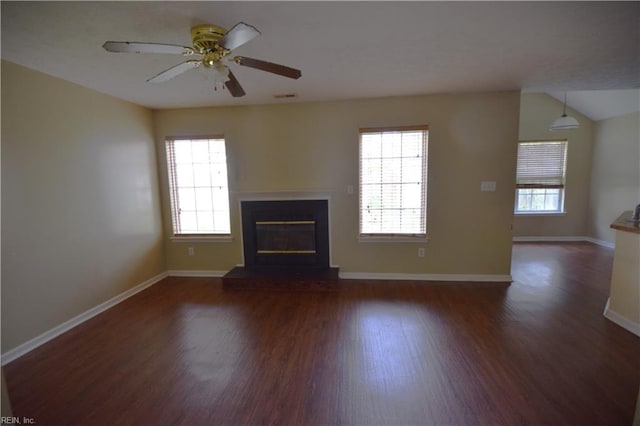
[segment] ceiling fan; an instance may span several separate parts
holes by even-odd
[[[229,57],[232,51],[250,41],[261,34],[256,28],[242,21],[228,30],[218,26],[207,24],[191,27],[192,47],[168,44],[132,42],[124,41],[108,41],[103,44],[103,48],[109,52],[124,53],[143,53],[180,54],[184,56],[202,55],[201,58],[188,60],[163,71],[147,80],[147,82],[154,83],[164,82],[192,69],[203,67],[210,71],[214,81],[214,89],[221,87],[226,87],[233,97],[241,97],[245,95],[245,91],[229,68],[224,62],[230,62],[294,79],[298,79],[302,75],[300,70],[277,64],[257,59],[240,56]]]

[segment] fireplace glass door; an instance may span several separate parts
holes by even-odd
[[[257,254],[316,254],[315,227],[315,220],[291,220],[289,221],[256,221]]]

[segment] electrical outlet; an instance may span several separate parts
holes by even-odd
[[[424,247],[420,247],[419,249],[418,247],[418,257],[425,257],[425,249]]]
[[[188,247],[188,256],[194,256],[195,252],[193,247]]]

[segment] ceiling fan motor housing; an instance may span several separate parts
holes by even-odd
[[[207,24],[192,27],[191,32],[192,42],[195,49],[201,54],[210,53],[219,50],[225,50],[220,46],[218,45],[218,41],[227,33],[227,30],[219,26]]]

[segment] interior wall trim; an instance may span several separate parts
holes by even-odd
[[[155,284],[168,276],[167,272],[163,272],[108,300],[55,327],[16,347],[6,352],[1,355],[1,365],[3,366],[9,363],[64,333],[116,305]]]
[[[390,280],[407,280],[441,282],[490,282],[509,283],[513,281],[512,276],[508,275],[476,274],[424,274],[420,273],[416,274],[410,273],[383,273],[349,272],[339,272],[339,278],[344,279]]]
[[[637,323],[629,319],[610,309],[610,299],[607,299],[607,301],[603,315],[608,319],[618,325],[630,332],[640,337],[640,323]]]

